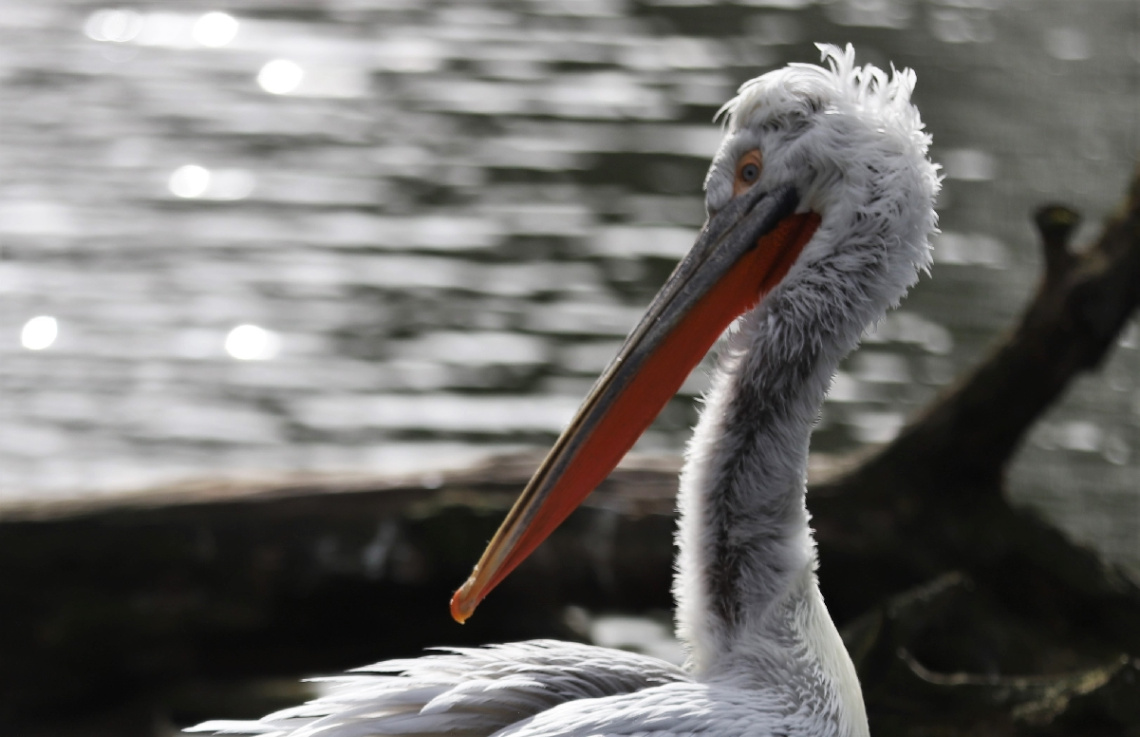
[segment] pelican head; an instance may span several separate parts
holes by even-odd
[[[893,70],[891,76],[871,65],[856,66],[854,48],[818,44],[827,67],[795,63],[748,81],[718,113],[726,118],[726,133],[705,180],[707,210],[711,218],[742,192],[792,186],[798,194],[797,211],[817,213],[822,219],[817,233],[805,247],[785,280],[790,284],[817,271],[822,260],[841,254],[834,267],[877,270],[876,278],[858,280],[866,289],[868,313],[858,315],[866,322],[897,302],[930,264],[929,235],[937,230],[933,202],[940,185],[937,166],[928,161],[929,136],[911,99],[917,77],[911,69]]]
[[[908,69],[888,75],[872,66],[855,67],[853,47],[820,46],[827,67],[797,63],[747,82],[725,107],[726,133],[705,181],[708,220],[689,254],[679,264],[527,486],[470,577],[452,600],[452,615],[462,622],[493,587],[515,567],[609,474],[729,324],[742,315],[770,326],[762,344],[752,346],[752,353],[778,354],[768,366],[804,367],[822,396],[838,358],[854,346],[863,328],[899,300],[930,262],[928,238],[937,225],[932,203],[940,184],[936,166],[926,158],[930,139],[910,98],[916,77]],[[803,411],[813,419],[819,403]]]

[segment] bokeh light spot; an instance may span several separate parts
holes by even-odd
[[[296,63],[285,59],[278,59],[267,63],[263,66],[258,75],[258,83],[265,91],[272,94],[283,95],[294,91],[299,87],[304,76],[304,70]]]
[[[58,323],[55,317],[48,316],[38,316],[29,320],[24,326],[21,332],[21,345],[28,350],[42,350],[51,346],[55,341],[58,335]]]
[[[277,334],[255,325],[249,324],[243,324],[232,329],[227,336],[225,342],[225,350],[233,358],[241,360],[267,360],[276,356],[280,347],[280,339]]]
[[[205,194],[210,185],[211,176],[209,171],[203,167],[191,164],[180,167],[172,173],[168,182],[169,191],[176,196],[183,198],[199,198]]]
[[[217,48],[225,46],[231,42],[236,36],[239,24],[233,16],[223,12],[210,12],[201,16],[194,24],[192,34],[195,41],[203,46]]]

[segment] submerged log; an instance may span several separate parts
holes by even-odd
[[[212,716],[249,717],[300,698],[291,681],[296,674],[330,672],[387,657],[413,655],[427,646],[554,636],[582,637],[565,615],[569,605],[595,610],[669,610],[676,461],[631,459],[461,628],[448,619],[446,603],[539,459],[516,456],[463,472],[409,479],[297,479],[181,488],[111,500],[0,507],[0,734],[149,734]],[[1030,426],[1076,375],[1097,365],[1140,300],[1140,174],[1126,203],[1093,247],[1075,254],[1067,246],[1074,214],[1060,207],[1039,214],[1047,267],[1042,285],[1018,327],[981,366],[906,427],[894,442],[862,460],[848,460],[814,475],[809,499],[820,548],[823,590],[860,670],[876,735],[961,734],[1021,735],[1140,734],[1140,586],[1034,514],[1011,506],[1003,493],[1004,469]],[[220,709],[235,694],[254,698]]]
[[[217,697],[268,678],[332,672],[388,657],[417,654],[427,647],[542,637],[582,638],[564,621],[567,605],[601,609],[668,609],[675,461],[634,461],[614,474],[589,504],[463,628],[451,621],[447,606],[451,591],[462,581],[539,459],[528,456],[496,460],[470,471],[402,479],[297,479],[223,485],[196,485],[115,499],[5,507],[0,522],[0,732],[13,735],[51,718],[51,735],[78,719],[85,734],[91,715],[109,711],[136,726],[155,708],[182,725],[220,714]],[[256,716],[274,701],[263,696],[227,716]],[[297,693],[285,693],[282,702],[297,702]]]

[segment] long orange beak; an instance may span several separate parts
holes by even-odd
[[[818,214],[793,214],[799,198],[790,186],[771,192],[745,192],[707,222],[692,250],[679,264],[529,482],[463,586],[452,596],[450,613],[460,623],[464,622],[488,593],[520,563],[608,476],[731,322],[750,309],[785,276],[820,223]]]

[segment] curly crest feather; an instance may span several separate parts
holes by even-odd
[[[917,78],[912,69],[896,70],[892,64],[891,76],[871,64],[856,66],[854,48],[850,43],[843,49],[830,44],[817,44],[827,68],[811,64],[794,63],[750,80],[742,85],[737,96],[726,103],[717,113],[718,118],[724,116],[729,130],[763,124],[765,116],[773,113],[784,114],[797,110],[806,116],[828,107],[857,111],[861,115],[883,119],[883,124],[918,133],[924,146],[929,144],[929,137],[922,133],[923,127],[918,111],[910,102]]]

